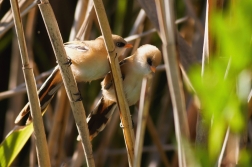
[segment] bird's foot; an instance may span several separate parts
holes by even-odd
[[[132,127],[133,130],[135,126],[133,119],[132,120],[132,116],[131,114]],[[123,130],[124,127],[121,121],[120,126]]]
[[[65,65],[66,65],[70,66],[72,63],[71,58],[69,57],[67,57],[67,62],[62,64]],[[58,64],[58,61],[55,62]]]
[[[72,95],[79,96],[74,102],[82,101],[82,99],[83,99],[81,94],[79,90],[78,91],[78,92]]]
[[[72,61],[70,57],[67,57],[67,62],[63,64],[66,65],[70,66],[72,63]]]

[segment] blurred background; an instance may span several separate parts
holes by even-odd
[[[6,0],[1,0],[0,5],[0,76],[1,80],[0,85],[0,141],[4,140],[5,136],[13,129],[16,116],[27,102],[19,50],[14,27],[11,23],[10,2]],[[153,167],[158,166],[178,166],[178,162],[172,105],[164,66],[160,65],[155,75],[152,86],[151,103],[144,142],[141,166]],[[173,35],[177,37],[176,47],[178,54],[178,59],[184,70],[181,74],[184,78],[192,68],[193,70],[190,74],[193,84],[200,80],[194,75],[200,76],[200,68],[202,61],[205,32],[209,32],[205,28],[207,0],[175,0],[174,4],[175,24],[177,32]],[[162,44],[159,34],[159,27],[156,9],[155,0],[103,0],[112,32],[125,38],[135,34],[148,33],[132,42],[134,48],[126,52],[124,56],[128,56],[139,46],[148,43],[156,46],[162,51]],[[49,150],[52,166],[85,166],[85,160],[80,142],[76,142],[77,131],[68,101],[63,87],[52,101],[43,119],[48,140]],[[30,60],[37,80],[38,88],[56,64],[54,53],[41,15],[35,1],[27,0],[19,0],[20,11],[24,13],[22,18]],[[96,166],[123,167],[128,165],[123,133],[120,127],[119,111],[115,111],[111,121],[107,126],[92,142]],[[53,9],[64,42],[72,40],[76,37],[79,28],[88,12],[89,7],[88,0],[51,0],[50,3]],[[190,137],[187,141],[193,147],[195,142],[202,146],[197,150],[191,149],[192,157],[199,166],[213,166],[218,159],[217,152],[213,159],[209,158],[211,153],[210,147],[214,148],[209,141],[213,135],[210,129],[210,137],[197,136],[197,120],[199,108],[194,92],[184,84],[184,95],[187,112],[187,120],[189,125]],[[78,85],[82,95],[86,116],[92,110],[100,96],[100,80],[89,83],[82,83]],[[36,152],[32,137],[27,143],[11,166],[36,166]],[[99,25],[94,11],[92,11],[89,20],[88,27],[81,38],[86,40],[93,39],[101,35]],[[218,50],[222,45],[218,43],[221,35],[212,30],[213,26],[209,26],[210,30],[210,54],[213,53],[214,57],[218,57]],[[222,0],[210,5],[218,9],[216,13],[225,17],[231,3]],[[135,128],[137,126],[138,104],[130,108]],[[228,123],[220,119],[224,125],[215,125],[222,128],[219,141],[223,142]],[[208,131],[211,114],[203,114],[203,119],[206,119],[206,123],[198,122],[208,126],[205,130]],[[241,134],[247,128],[246,123],[235,130],[236,134]],[[251,155],[247,152],[243,154],[246,159],[243,164],[249,165]],[[222,26],[217,20],[214,24],[220,31]],[[196,89],[204,92],[203,88],[196,84]],[[244,101],[238,100],[241,107],[245,106]],[[244,140],[249,141],[250,132],[246,135]],[[207,100],[201,97],[209,96],[200,94],[199,99]],[[242,70],[234,72],[238,77]],[[243,115],[242,121],[248,120],[244,115],[248,110]],[[215,81],[215,77],[213,77],[209,82]],[[222,166],[228,164],[223,160]],[[249,49],[245,54],[252,53]],[[249,22],[250,17],[243,22]],[[247,35],[251,37],[249,29]],[[236,11],[242,10],[242,6]],[[223,63],[227,65],[228,60]],[[215,149],[220,150],[221,146]]]

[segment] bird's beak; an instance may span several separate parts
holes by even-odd
[[[134,46],[132,44],[128,43],[123,47],[126,48],[132,48]]]
[[[155,73],[156,69],[156,67],[152,66],[150,66],[151,71],[154,73]]]

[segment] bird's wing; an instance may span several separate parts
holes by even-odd
[[[64,43],[64,47],[65,47],[69,48],[74,49],[81,52],[86,52],[90,49],[89,48],[84,41],[72,41],[70,42]]]
[[[110,71],[105,77],[103,81],[103,85],[104,84],[103,88],[107,90],[110,89],[113,83],[112,73]],[[129,60],[125,59],[119,62],[119,64],[121,69],[122,79],[123,81],[125,77],[125,73],[124,70],[123,70],[126,65],[127,65],[128,61]]]
[[[116,102],[115,102],[108,100],[107,100],[102,97],[98,103],[98,104],[94,110],[88,115],[87,120],[88,127],[90,135],[90,140],[92,140],[97,134],[103,130],[109,121],[112,116],[113,113],[116,108]]]
[[[62,84],[62,78],[58,66],[56,66],[56,68],[54,70],[51,74],[43,84],[39,90],[38,93],[39,98],[40,102],[41,110],[42,114],[45,112],[51,100],[54,96],[55,94],[61,86]],[[29,114],[29,116],[26,122],[26,124],[29,124],[32,120],[30,113],[30,107],[28,102],[23,109],[21,111],[17,117],[15,121],[16,124],[20,123],[22,120],[26,118],[25,116]]]

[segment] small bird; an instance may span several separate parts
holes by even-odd
[[[135,53],[129,57],[126,58],[120,62],[120,66],[123,82],[123,87],[126,98],[129,106],[133,105],[139,100],[142,82],[142,79],[147,75],[151,73],[155,73],[156,67],[160,64],[161,60],[161,53],[158,48],[152,45],[146,44],[137,49]],[[102,96],[94,110],[91,112],[87,118],[88,127],[90,135],[90,140],[92,140],[98,133],[104,129],[106,125],[109,121],[113,113],[117,106],[116,99],[111,72],[109,72],[101,83],[102,87]],[[78,136],[78,140],[80,139]]]
[[[66,53],[69,58],[69,62],[65,63],[70,65],[72,71],[75,78],[77,82],[88,82],[102,78],[107,74],[110,70],[109,62],[107,58],[107,51],[105,45],[103,35],[94,40],[86,41],[73,41],[65,43],[64,45]],[[41,109],[42,115],[45,112],[51,100],[62,84],[62,79],[61,74],[59,70],[59,66],[57,65],[51,74],[43,84],[39,90],[38,93]],[[132,45],[128,43],[121,37],[117,35],[111,35],[115,46],[115,51],[119,56],[123,54],[126,49],[132,47]],[[29,114],[26,124],[30,123],[32,119],[30,113],[30,109],[28,102],[25,107],[21,111],[14,122],[17,124],[19,124],[21,120],[25,119],[25,116]]]

